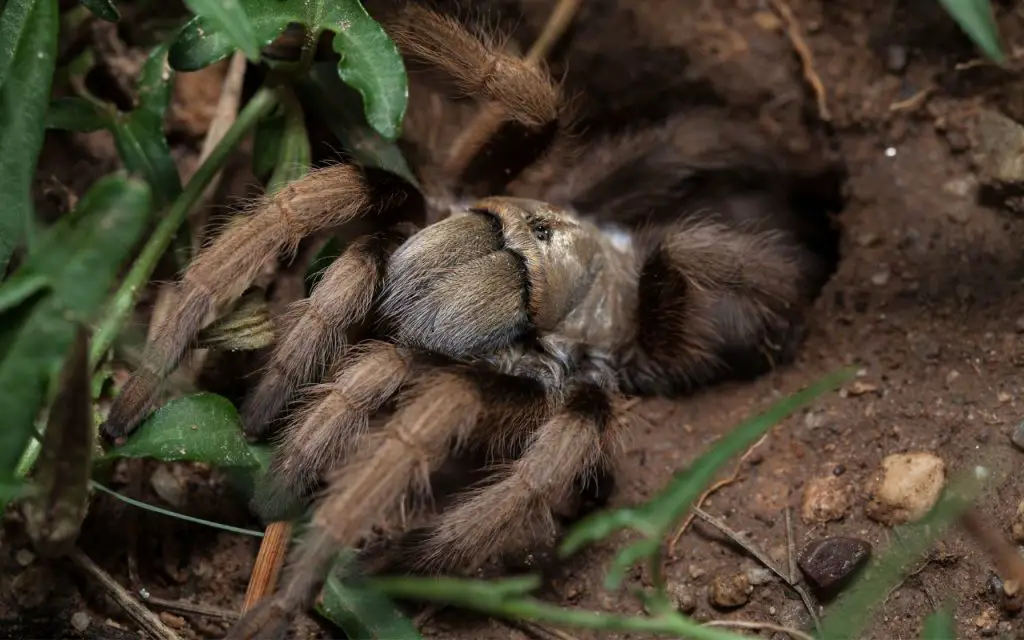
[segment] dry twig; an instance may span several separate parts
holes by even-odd
[[[785,510],[785,519],[787,538],[787,559],[789,571],[790,582],[795,583],[798,578],[798,572],[796,560],[795,536],[792,521],[791,511],[788,506]]]
[[[827,92],[820,77],[815,69],[813,55],[802,34],[802,30],[798,21],[791,8],[782,0],[771,0],[771,5],[783,20],[787,36],[800,59],[804,77],[814,92],[819,115],[822,121],[831,122],[831,114],[827,102]]]
[[[768,435],[766,432],[759,440],[749,447],[737,463],[730,477],[715,483],[702,493],[695,503],[695,510],[701,507],[709,496],[722,488],[738,481],[743,465],[757,447],[764,442]],[[675,549],[679,541],[690,525],[695,517],[695,513],[691,513],[684,521],[672,538],[669,544],[669,549],[672,559],[676,559]]]
[[[792,638],[799,640],[816,640],[810,635],[798,630],[778,625],[768,622],[747,621],[737,620],[733,621],[729,620],[715,620],[705,624],[705,626],[712,627],[735,628],[757,630],[765,630],[787,634]]]
[[[143,596],[142,600],[146,603],[156,608],[177,613],[188,615],[194,615],[231,622],[238,620],[239,614],[229,610],[206,606],[180,600],[168,600],[152,596],[147,594]]]
[[[162,622],[159,617],[145,607],[138,601],[124,588],[80,550],[76,548],[69,555],[70,559],[82,570],[97,581],[107,592],[144,631],[158,640],[180,640],[180,636]]]
[[[814,603],[807,592],[802,587],[776,567],[772,561],[758,549],[745,540],[723,522],[707,513],[698,507],[693,507],[694,513],[704,521],[717,529],[749,553],[763,565],[779,577],[782,581],[799,595],[814,623],[816,629],[820,631],[820,621],[816,611]]]

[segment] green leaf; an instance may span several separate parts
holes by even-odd
[[[408,84],[404,64],[395,44],[377,21],[371,18],[359,0],[336,0],[327,4],[330,9],[322,26],[335,32],[333,47],[341,56],[338,66],[338,72],[343,80],[358,91],[362,98],[367,121],[384,139],[393,141],[399,136],[408,100]]]
[[[47,128],[80,132],[91,132],[106,128],[112,125],[109,114],[105,113],[96,105],[88,100],[78,97],[63,97],[55,100],[50,103],[46,119]]]
[[[922,632],[921,640],[956,640],[955,622],[952,610],[948,606],[933,612],[926,618]]]
[[[185,0],[186,6],[196,15],[202,17],[206,23],[212,26],[219,32],[225,34],[234,48],[241,49],[249,60],[255,63],[259,61],[261,44],[257,39],[252,25],[240,0]]]
[[[20,271],[0,285],[0,313],[20,305],[31,297],[50,287],[50,281],[46,276],[39,274],[27,274]]]
[[[399,136],[408,101],[408,79],[403,60],[396,46],[379,23],[368,14],[359,0],[336,0],[316,3],[298,2],[283,3],[273,0],[238,0],[251,22],[255,42],[261,47],[270,43],[291,23],[303,24],[313,35],[327,29],[334,33],[333,48],[341,57],[333,71],[361,95],[366,121],[385,140],[393,141]],[[207,16],[198,16],[183,26],[171,49],[171,65],[180,70],[196,70],[223,59],[237,49],[236,41]]]
[[[266,190],[268,194],[272,194],[291,182],[300,178],[308,173],[311,163],[311,150],[303,112],[301,106],[293,95],[284,101],[284,121],[274,171],[268,183]]]
[[[116,22],[120,20],[120,14],[118,10],[111,0],[80,0],[81,4],[86,7],[95,15],[109,22]]]
[[[233,404],[222,396],[209,393],[200,393],[173,400],[159,409],[132,434],[124,444],[107,452],[106,458],[153,458],[164,461],[190,461],[207,463],[217,467],[263,469],[266,462],[265,446],[251,445],[244,437],[240,418]]]
[[[0,277],[14,251],[28,233],[35,214],[31,198],[31,186],[45,131],[45,121],[56,57],[59,17],[57,0],[7,0],[0,15],[0,150],[0,219]]]
[[[277,164],[285,125],[285,118],[282,107],[259,122],[254,133],[252,169],[254,175],[261,180],[269,180]]]
[[[989,0],[938,0],[948,13],[954,18],[961,28],[980,49],[990,58],[1001,65],[1005,62],[1005,56],[1000,43],[999,32],[994,18],[991,4]]]
[[[659,552],[661,540],[687,511],[695,500],[713,480],[717,472],[727,461],[750,447],[772,427],[788,415],[851,377],[852,371],[845,371],[828,377],[806,389],[787,397],[760,414],[749,419],[735,428],[694,461],[691,466],[680,473],[650,502],[640,507],[599,512],[582,520],[571,530],[562,543],[560,552],[563,557],[574,553],[586,545],[601,540],[622,529],[632,529],[645,537],[623,548],[613,562],[613,568],[606,579],[606,588],[617,588],[627,569],[641,559],[652,557]]]
[[[168,62],[168,46],[160,45],[152,51],[142,69],[137,87],[137,108],[126,114],[118,114],[114,119],[112,125],[116,146],[125,165],[131,173],[143,176],[151,185],[157,209],[163,208],[181,193],[182,189],[180,178],[163,131],[165,117],[172,91],[173,73]]]
[[[0,321],[0,412],[4,421],[0,434],[0,482],[10,480],[34,429],[34,422],[44,400],[51,379],[70,349],[79,323],[91,323],[104,302],[117,274],[145,228],[151,204],[150,190],[145,182],[115,174],[101,179],[83,196],[74,212],[62,218],[42,235],[36,248],[11,280],[16,286],[25,287],[26,281],[45,279],[50,285],[50,290],[2,313]],[[6,296],[6,283],[0,286],[0,300]]]
[[[341,628],[349,638],[386,638],[390,640],[420,639],[422,637],[410,620],[403,615],[388,598],[373,590],[347,585],[339,578],[336,571],[332,570],[321,592],[321,597],[316,605],[316,611]]]
[[[298,88],[305,102],[324,120],[341,143],[342,147],[362,166],[384,169],[399,176],[411,184],[418,187],[418,183],[397,144],[386,139],[367,124],[358,92],[343,83],[331,63],[314,63],[308,77],[300,80]]]

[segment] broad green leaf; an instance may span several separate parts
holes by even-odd
[[[110,115],[88,100],[78,97],[64,97],[53,100],[50,104],[46,119],[47,128],[80,132],[91,132],[109,127],[112,123]]]
[[[366,120],[384,139],[393,141],[399,136],[408,101],[408,81],[403,59],[394,43],[381,26],[366,11],[359,0],[336,0],[316,3],[298,2],[283,3],[273,0],[237,0],[250,20],[255,40],[261,48],[270,43],[291,23],[304,24],[310,33],[317,34],[324,30],[334,33],[333,48],[341,57],[334,71],[361,96]],[[207,16],[200,15],[184,25],[171,48],[171,65],[180,70],[196,70],[223,59],[237,49],[236,41]]]
[[[202,17],[204,21],[228,37],[233,47],[241,49],[249,60],[255,63],[259,61],[261,44],[257,39],[252,26],[240,0],[185,0],[186,6],[196,15]]]
[[[56,57],[59,17],[57,0],[7,0],[0,15],[0,151],[0,242],[0,277],[13,252],[26,236],[34,218],[34,210],[31,199],[31,186],[45,131],[45,121]]]
[[[243,434],[241,421],[235,407],[224,397],[209,393],[201,393],[172,400],[155,412],[120,446],[109,450],[105,457],[112,458],[126,457],[133,458],[147,457],[165,461],[190,461],[207,463],[217,467],[264,468],[266,461],[265,447],[249,444]]]
[[[367,124],[358,92],[343,83],[331,63],[314,63],[308,77],[300,80],[298,88],[305,102],[325,121],[347,152],[351,154],[360,165],[384,169],[399,176],[414,186],[419,186],[398,145],[386,139]]]
[[[724,436],[693,462],[691,466],[675,476],[668,486],[651,501],[640,507],[613,510],[597,513],[582,520],[567,535],[561,546],[560,552],[564,557],[572,554],[588,544],[601,540],[622,529],[631,529],[645,537],[621,549],[606,579],[606,588],[617,588],[627,569],[641,559],[653,557],[660,549],[661,541],[679,519],[683,517],[694,501],[713,480],[719,469],[729,460],[755,444],[760,437],[785,417],[851,377],[852,372],[846,371],[830,376],[806,389],[783,399],[762,413],[749,419]]]
[[[370,589],[347,585],[339,578],[336,571],[332,571],[322,589],[321,596],[316,605],[316,611],[341,628],[349,638],[386,638],[390,640],[414,640],[422,637],[409,619],[402,614],[388,598]]]
[[[21,304],[31,297],[50,287],[50,281],[46,276],[39,274],[27,274],[20,271],[0,285],[0,313],[8,310]]]
[[[951,608],[942,608],[931,613],[925,620],[921,636],[921,640],[956,640],[955,621]]]
[[[36,248],[11,280],[44,277],[52,288],[43,295],[35,296],[0,314],[0,415],[4,416],[4,425],[0,432],[0,482],[11,479],[32,432],[35,419],[44,401],[51,379],[70,349],[79,323],[90,324],[104,302],[123,263],[130,254],[146,225],[151,205],[150,189],[145,182],[115,174],[101,179],[83,196],[74,212],[62,218],[41,236]]]
[[[939,0],[948,13],[954,18],[961,28],[982,51],[990,58],[1000,64],[1005,63],[1005,56],[1000,43],[999,32],[994,17],[990,0]]]
[[[404,64],[395,44],[378,23],[369,16],[359,0],[338,0],[328,3],[329,9],[325,24],[319,25],[336,32],[332,47],[342,56],[337,69],[343,80],[358,91],[362,98],[367,122],[386,140],[395,140],[399,136],[408,100],[408,84]]]
[[[253,173],[259,180],[269,180],[277,164],[285,125],[283,106],[258,123],[253,137],[252,168]]]
[[[118,10],[111,0],[80,0],[81,4],[86,7],[95,15],[109,22],[116,22],[120,20],[120,14]]]

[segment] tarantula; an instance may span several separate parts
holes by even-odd
[[[798,208],[787,197],[782,166],[737,125],[722,129],[705,114],[670,119],[656,128],[593,141],[574,155],[566,155],[567,119],[559,86],[540,65],[524,62],[452,19],[411,4],[385,26],[408,60],[439,70],[462,91],[480,97],[503,124],[494,136],[478,143],[473,161],[424,183],[425,199],[383,173],[346,163],[318,170],[260,202],[249,215],[237,218],[193,261],[176,286],[177,303],[110,412],[104,431],[111,439],[126,436],[152,411],[160,381],[174,369],[205,322],[241,297],[267,262],[294,251],[304,237],[356,223],[368,227],[327,270],[309,297],[293,304],[262,376],[242,404],[243,427],[250,438],[263,438],[284,418],[262,508],[267,516],[294,498],[306,498],[323,483],[309,531],[295,550],[280,591],[262,608],[257,625],[310,605],[337,550],[358,542],[373,525],[397,512],[405,496],[428,492],[431,474],[459,451],[482,450],[491,464],[488,481],[468,490],[439,516],[416,550],[419,565],[437,571],[471,567],[503,550],[512,537],[551,530],[551,509],[596,473],[610,469],[626,424],[623,400],[629,395],[673,394],[786,357],[798,338],[800,318],[822,277],[822,261],[800,240]],[[431,129],[412,146],[420,176],[430,176],[438,135]],[[418,124],[435,118],[430,108],[418,109],[414,90],[406,137],[416,138]],[[504,195],[471,199],[481,187]],[[410,221],[439,219],[420,230]],[[723,193],[721,175],[734,191]],[[298,396],[299,410],[285,410]]]

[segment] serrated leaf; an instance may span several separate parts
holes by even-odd
[[[207,463],[217,467],[262,469],[266,461],[266,448],[250,444],[243,435],[241,420],[235,407],[224,397],[210,393],[200,393],[173,400],[154,412],[128,439],[124,444],[107,452],[104,458],[152,458],[164,461],[190,461]]]
[[[325,121],[346,151],[351,154],[360,165],[383,169],[399,176],[414,186],[419,186],[417,181],[397,144],[384,138],[366,122],[358,92],[342,82],[332,63],[315,63],[307,78],[301,80],[298,87],[305,102]]]
[[[31,199],[31,185],[43,141],[47,108],[56,59],[59,16],[57,0],[7,0],[0,15],[0,149],[4,150],[0,156],[0,225],[0,275],[2,275],[14,250],[25,238],[35,214]]]
[[[46,395],[47,386],[71,347],[78,323],[90,323],[105,300],[117,273],[137,242],[148,220],[151,203],[150,191],[146,182],[115,174],[101,179],[83,196],[74,212],[62,218],[41,236],[36,248],[11,280],[21,282],[42,277],[50,284],[51,290],[2,313],[0,321],[0,415],[4,415],[4,425],[0,432],[0,482],[10,480],[33,430],[33,423]]]
[[[241,49],[248,59],[254,63],[260,60],[260,43],[257,39],[245,10],[239,0],[185,0],[186,6],[195,14],[203,18],[206,23],[211,25],[218,31],[226,35],[233,47]]]
[[[948,13],[954,18],[961,28],[976,45],[990,58],[1000,64],[1005,63],[1005,56],[1000,43],[999,32],[994,18],[991,4],[989,0],[939,0]]]
[[[46,128],[82,132],[92,132],[111,126],[112,122],[108,114],[104,112],[95,104],[83,98],[77,97],[64,97],[53,100],[50,104],[46,119]]]
[[[250,20],[255,41],[260,48],[269,44],[291,23],[303,24],[311,34],[326,30],[334,33],[333,48],[341,57],[334,71],[361,96],[366,120],[375,131],[387,141],[398,139],[408,103],[408,79],[403,59],[394,43],[380,24],[369,15],[359,0],[336,0],[316,3],[298,2],[283,3],[272,0],[238,0]],[[223,59],[237,49],[237,43],[227,32],[205,16],[198,16],[183,26],[171,49],[171,65],[180,70],[196,70]]]
[[[347,585],[339,578],[337,570],[332,570],[327,578],[316,606],[316,611],[341,628],[349,638],[386,638],[390,640],[417,640],[423,638],[409,619],[402,614],[388,598],[370,589]],[[343,564],[339,561],[336,566]]]
[[[343,80],[358,91],[362,98],[367,122],[386,140],[393,141],[399,136],[408,101],[408,82],[403,60],[395,44],[377,21],[370,17],[359,0],[336,0],[328,4],[329,10],[321,26],[335,32],[332,48],[341,55],[337,70]]]
[[[95,15],[100,18],[109,22],[116,22],[120,20],[120,14],[118,10],[111,0],[80,0],[80,3],[91,11]]]

